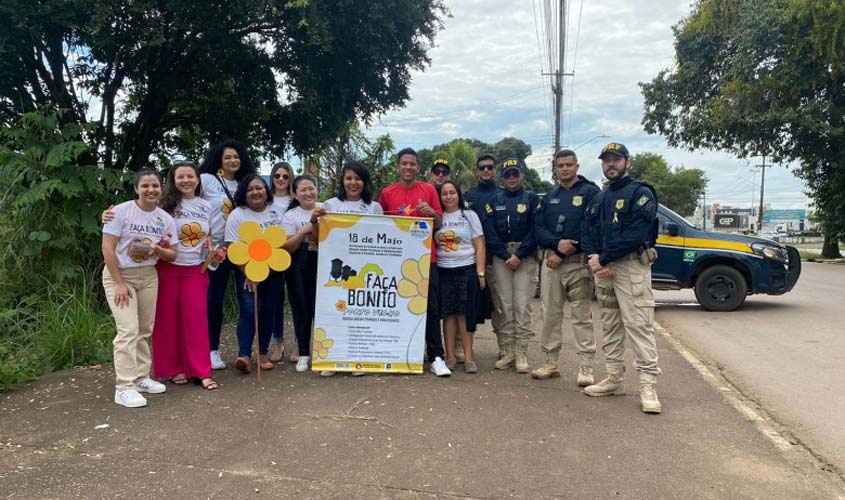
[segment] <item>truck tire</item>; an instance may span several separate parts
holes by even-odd
[[[741,272],[731,267],[723,265],[717,265],[705,269],[697,278],[694,289],[697,300],[705,309],[712,311],[731,311],[736,309],[744,303],[747,295],[747,285],[744,277]]]

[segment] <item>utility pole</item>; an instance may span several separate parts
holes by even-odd
[[[563,107],[563,82],[565,59],[566,35],[565,31],[566,27],[565,22],[566,0],[560,0],[559,19],[559,64],[558,71],[555,72],[555,83],[553,90],[555,97],[555,137],[554,152],[556,153],[560,150],[561,142],[562,117]]]
[[[703,214],[702,221],[702,228],[705,232],[707,229],[706,223],[708,216],[706,206],[706,189],[702,194],[702,216]]]
[[[763,161],[761,167],[761,187],[759,204],[757,225],[758,233],[762,233],[763,215],[764,191],[765,178],[766,160],[766,155],[763,155]]]

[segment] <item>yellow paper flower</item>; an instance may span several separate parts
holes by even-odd
[[[342,300],[338,300],[335,306],[337,311],[342,313],[346,311],[347,307],[347,302],[341,299]]]
[[[263,231],[258,223],[251,221],[246,221],[240,225],[238,234],[241,241],[233,243],[228,250],[228,257],[231,262],[237,265],[245,265],[244,272],[246,277],[254,282],[261,282],[268,277],[270,269],[277,271],[283,271],[291,265],[291,258],[289,253],[280,247],[286,242],[286,233],[281,227],[271,226]]]
[[[228,218],[234,207],[232,202],[228,197],[224,199],[221,209],[222,215],[223,213],[224,220],[228,220]]]
[[[135,255],[136,256],[132,256],[132,260],[137,263],[140,263],[144,261],[148,258],[143,256]],[[151,245],[153,242],[149,238],[145,238],[141,241],[147,245]]]
[[[426,254],[418,260],[408,259],[403,262],[401,268],[402,274],[402,278],[398,284],[398,292],[401,297],[406,298],[411,298],[408,304],[408,310],[415,315],[420,315],[426,312],[427,308],[429,277],[430,255]]]
[[[199,223],[195,222],[188,224],[183,224],[181,227],[181,231],[179,237],[182,246],[189,247],[195,247],[201,243],[206,237],[206,233],[202,232]]]
[[[316,358],[325,359],[328,357],[330,348],[334,345],[334,340],[327,337],[325,330],[321,328],[315,328],[312,338],[312,355]]]

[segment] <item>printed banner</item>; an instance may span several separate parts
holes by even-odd
[[[312,338],[312,370],[380,372],[395,373],[422,373],[425,342],[425,329],[433,219],[390,216],[328,213],[319,220],[319,248],[315,320]]]

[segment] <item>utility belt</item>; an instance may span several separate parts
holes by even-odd
[[[642,248],[637,252],[632,252],[628,254],[621,258],[621,260],[638,260],[641,264],[646,265],[650,265],[657,260],[657,250],[653,247],[648,248]]]
[[[578,252],[573,254],[566,256],[562,258],[562,263],[574,263],[585,264],[587,261],[585,254],[582,252]],[[543,258],[546,259],[551,255],[558,255],[552,250],[545,250],[543,253]]]
[[[507,242],[506,245],[508,252],[512,254],[516,254],[517,250],[521,246],[521,242]]]

